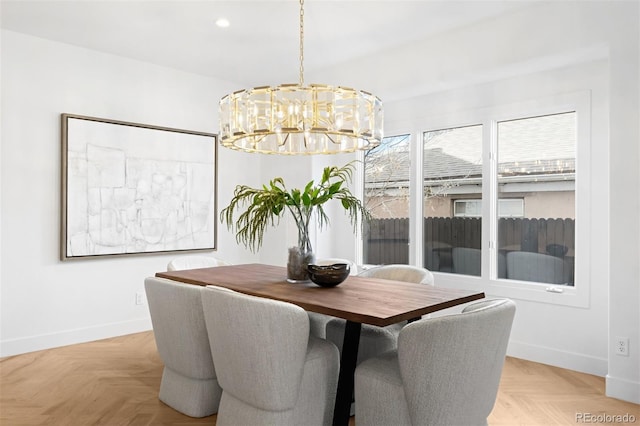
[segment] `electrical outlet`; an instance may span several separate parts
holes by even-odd
[[[615,341],[615,353],[618,355],[624,356],[628,356],[629,354],[629,338],[627,337],[617,337]]]
[[[139,291],[140,292],[136,292],[136,296],[135,303],[137,305],[143,305],[145,301],[144,294],[143,292]]]

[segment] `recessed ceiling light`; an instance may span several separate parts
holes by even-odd
[[[224,18],[220,18],[215,21],[216,25],[221,28],[226,28],[230,26],[230,23],[228,19]]]

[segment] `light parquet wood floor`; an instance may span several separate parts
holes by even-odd
[[[152,331],[116,338],[42,351],[0,359],[0,425],[5,426],[42,425],[69,426],[100,425],[112,426],[127,425],[215,425],[215,416],[201,419],[194,419],[180,414],[160,402],[157,397],[163,365],[157,353]],[[619,415],[629,414],[635,416],[636,424],[640,425],[640,406],[604,396],[604,378],[597,377],[512,358],[507,358],[496,405],[489,419],[489,425],[566,425],[577,424],[576,413]],[[355,423],[352,417],[350,425]]]

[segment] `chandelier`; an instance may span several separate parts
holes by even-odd
[[[284,84],[274,87],[266,86],[237,91],[223,97],[219,104],[220,144],[225,147],[242,151],[269,154],[300,155],[346,153],[374,148],[380,144],[383,136],[383,109],[381,100],[370,93],[345,87],[316,84],[304,85],[304,0],[300,0],[300,67],[298,84]]]

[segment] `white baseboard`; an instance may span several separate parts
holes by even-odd
[[[608,374],[608,360],[604,358],[598,358],[581,354],[544,347],[516,341],[510,341],[508,346],[507,355],[513,357],[558,367],[606,378],[606,396],[638,404],[640,404],[640,383],[618,377],[615,377]]]
[[[635,382],[617,377],[606,375],[606,395],[613,398],[619,399],[637,404],[640,404],[640,382]]]
[[[512,340],[509,343],[507,354],[509,356],[558,367],[602,377],[605,377],[608,371],[608,360],[605,358],[599,358],[577,353],[550,348]]]
[[[151,319],[148,317],[144,318],[77,329],[70,330],[54,333],[0,341],[0,357],[10,356],[74,344],[82,343],[135,333],[152,330]]]

